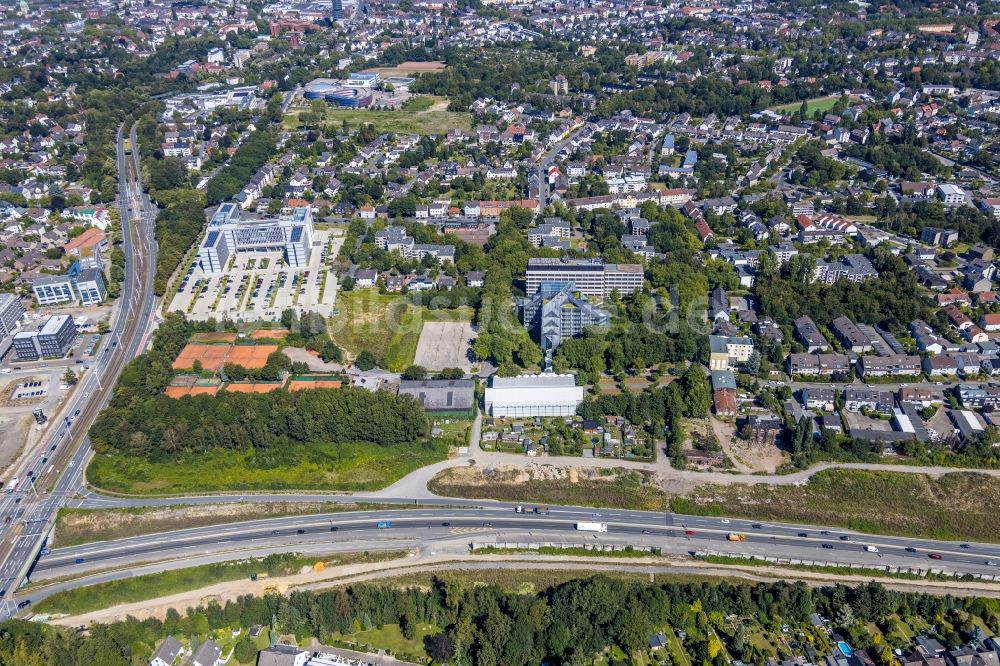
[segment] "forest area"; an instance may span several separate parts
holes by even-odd
[[[640,582],[602,576],[571,580],[531,593],[512,592],[495,585],[472,585],[451,576],[435,579],[429,587],[354,585],[326,591],[243,597],[221,605],[215,602],[181,612],[169,610],[165,619],[135,619],[92,627],[86,634],[42,624],[11,620],[0,627],[0,664],[6,666],[57,666],[86,663],[114,666],[146,663],[158,641],[169,635],[200,640],[215,630],[265,625],[287,642],[307,643],[312,637],[329,645],[339,637],[391,626],[413,645],[412,654],[397,655],[426,663],[507,666],[590,664],[600,657],[603,663],[624,666],[648,649],[650,637],[660,632],[684,635],[678,654],[692,664],[723,666],[738,658],[749,664],[762,664],[772,652],[761,641],[765,636],[787,635],[792,639],[778,651],[782,656],[802,655],[806,645],[822,656],[834,649],[830,633],[812,623],[813,613],[825,619],[831,629],[856,650],[865,650],[876,666],[899,666],[891,648],[911,649],[912,636],[898,632],[900,624],[919,627],[951,649],[998,625],[1000,605],[996,600],[891,591],[876,583],[811,588],[803,583]],[[256,650],[245,632],[233,651],[240,664],[253,663]]]
[[[238,450],[254,449],[280,449],[283,445],[313,442],[368,442],[384,446],[417,441],[429,435],[429,423],[420,405],[412,397],[352,388],[336,390],[279,391],[263,394],[221,393],[215,396],[188,396],[178,399],[168,398],[163,392],[174,376],[172,362],[194,331],[195,325],[178,313],[170,313],[155,333],[152,349],[129,363],[123,371],[111,401],[92,426],[90,433],[95,451],[124,453],[143,458],[170,459],[186,452],[199,452],[218,448]]]

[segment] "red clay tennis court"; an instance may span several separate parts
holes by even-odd
[[[172,367],[177,370],[188,370],[193,369],[195,361],[200,361],[203,369],[215,372],[221,368],[232,345],[225,345],[194,343],[188,343],[174,361]]]
[[[283,339],[288,336],[289,332],[287,329],[258,329],[250,333],[249,337],[254,340],[269,339]]]
[[[192,335],[189,341],[196,342],[234,342],[236,339],[236,334],[231,332],[200,332]]]
[[[168,397],[176,399],[188,395],[199,395],[204,394],[209,395],[213,395],[217,394],[222,385],[194,385],[190,386],[176,385],[166,387],[165,393]]]
[[[294,379],[289,382],[288,391],[298,391],[312,389],[338,389],[342,387],[342,380],[324,379],[311,380],[305,379]]]
[[[266,364],[267,358],[270,354],[278,350],[278,345],[235,345],[231,349],[225,362],[233,363],[249,369],[255,369],[263,367]]]
[[[283,384],[279,382],[266,382],[268,383],[259,382],[255,383],[251,382],[240,382],[236,383],[230,383],[224,389],[229,392],[244,393],[268,393],[282,388]]]

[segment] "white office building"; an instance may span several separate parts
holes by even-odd
[[[489,387],[485,391],[485,409],[490,416],[498,417],[569,416],[575,414],[578,405],[583,401],[584,393],[582,386],[577,386],[573,374],[562,374],[544,373],[533,375],[524,375],[516,377],[503,377],[493,376]]]
[[[543,283],[574,283],[575,289],[587,296],[602,299],[608,298],[615,289],[621,296],[625,296],[643,287],[644,281],[643,265],[639,264],[604,264],[601,260],[581,259],[530,258],[528,262],[526,276],[527,287],[526,293],[530,296],[538,292]]]
[[[218,274],[224,271],[230,258],[234,253],[251,252],[281,252],[288,266],[294,268],[307,267],[314,234],[314,228],[311,207],[284,208],[277,218],[240,220],[240,207],[233,203],[223,203],[210,221],[205,239],[199,249],[198,258],[202,270],[207,274]]]

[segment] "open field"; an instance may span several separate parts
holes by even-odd
[[[572,468],[565,470],[549,467],[526,470],[497,468],[483,470],[478,468],[451,468],[442,471],[429,482],[428,487],[434,493],[445,496],[529,502],[543,504],[561,504],[657,511],[665,509],[666,496],[654,483],[653,474],[621,469],[595,469],[579,470]]]
[[[165,571],[81,587],[57,593],[38,603],[34,608],[35,612],[46,614],[80,614],[125,603],[132,603],[198,589],[212,584],[247,578],[253,573],[266,573],[270,576],[297,574],[302,567],[312,567],[320,562],[325,567],[382,561],[404,557],[405,551],[370,552],[348,553],[326,556],[300,556],[290,553],[237,561],[218,563]]]
[[[472,314],[470,307],[453,310],[431,310],[415,304],[404,295],[396,294],[379,294],[376,290],[367,289],[341,293],[338,302],[339,314],[329,320],[329,326],[333,339],[354,358],[363,350],[372,351],[381,367],[398,373],[414,362],[418,341],[424,322],[469,322]]]
[[[118,493],[145,495],[158,495],[250,490],[278,490],[289,489],[343,491],[368,491],[383,488],[416,469],[447,458],[447,446],[440,441],[383,447],[369,443],[314,444],[291,446],[282,449],[280,464],[265,452],[212,450],[183,457],[178,461],[151,462],[123,455],[96,455],[87,470],[88,482],[101,489]]]
[[[472,125],[471,113],[463,112],[452,112],[447,110],[448,100],[441,97],[429,105],[422,103],[398,110],[348,109],[330,107],[324,109],[323,124],[330,124],[339,128],[345,120],[351,129],[356,129],[366,124],[372,124],[378,133],[393,132],[407,134],[445,134],[450,129],[470,130]],[[291,131],[302,125],[299,119],[300,110],[292,109],[283,118],[283,126]]]
[[[321,502],[249,502],[237,504],[183,505],[160,507],[136,507],[105,509],[60,508],[50,543],[55,548],[182,529],[277,517],[373,509],[375,505]]]
[[[429,321],[424,324],[420,335],[415,354],[414,363],[433,370],[458,367],[468,371],[472,365],[469,356],[469,351],[475,336],[470,322],[451,322]]]
[[[807,117],[811,118],[813,114],[817,111],[824,113],[828,112],[836,103],[841,97],[836,95],[829,96],[819,97],[807,100]],[[801,106],[801,101],[771,107],[770,110],[781,113],[790,111],[795,113]]]
[[[1000,541],[995,519],[995,508],[1000,502],[1000,479],[968,472],[948,474],[936,480],[924,475],[856,470],[828,470],[817,473],[805,486],[728,485],[702,485],[686,497],[671,498],[671,509],[679,513],[728,516],[844,527],[863,532],[911,536],[949,540]]]

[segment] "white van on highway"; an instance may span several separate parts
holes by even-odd
[[[868,545],[869,546],[865,546],[865,550],[868,552],[874,553],[878,553],[879,549],[876,547]]]

